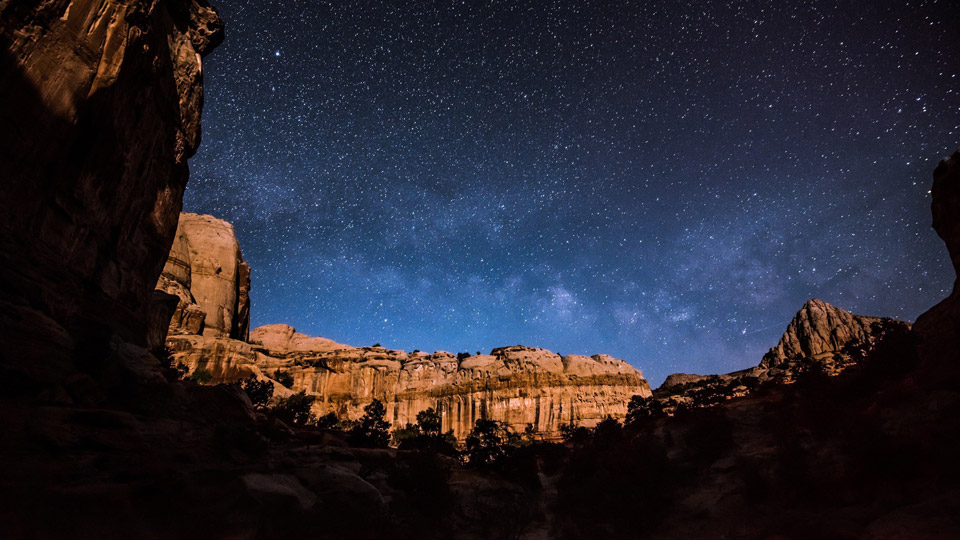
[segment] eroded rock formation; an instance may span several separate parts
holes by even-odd
[[[229,337],[246,341],[249,333],[249,309],[250,267],[244,262],[231,223],[210,216],[182,213],[169,257],[157,284],[157,289],[178,297],[178,302],[169,324],[169,334],[200,334],[213,337]]]
[[[223,39],[222,22],[204,0],[157,2],[102,0],[58,0],[39,2],[0,2],[0,207],[0,258],[0,355],[5,368],[25,380],[56,382],[81,364],[90,372],[108,355],[110,336],[145,343],[146,307],[174,234],[187,178],[187,161],[199,144],[202,100],[201,58]]]
[[[812,298],[803,306],[790,323],[776,346],[770,349],[761,360],[760,367],[765,368],[775,367],[792,360],[805,358],[810,359],[818,359],[839,353],[846,345],[863,341],[872,333],[871,327],[874,323],[881,322],[884,318],[854,315],[820,300]]]
[[[211,383],[233,382],[251,375],[274,381],[275,392],[283,396],[302,389],[317,397],[313,410],[318,414],[336,412],[341,418],[356,419],[362,415],[364,406],[376,398],[386,403],[388,419],[396,426],[415,422],[417,413],[431,407],[442,413],[443,430],[452,430],[457,437],[467,436],[478,418],[499,420],[522,432],[529,423],[544,437],[557,437],[562,423],[592,426],[607,416],[623,418],[631,395],[651,395],[643,374],[625,362],[605,355],[563,357],[543,349],[518,346],[493,349],[489,355],[477,355],[458,360],[456,355],[444,351],[410,353],[378,347],[348,347],[323,338],[309,338],[282,324],[252,330],[251,343],[207,336],[171,335],[167,341],[176,362],[185,363],[191,372],[201,368],[212,373]],[[294,380],[288,389],[275,381],[282,374]]]
[[[929,382],[950,385],[960,379],[960,149],[949,158],[941,162],[934,172],[931,205],[934,229],[945,243],[954,269],[957,275],[952,292],[948,297],[917,318],[914,330],[919,339],[918,352]]]
[[[846,348],[869,342],[888,325],[905,325],[909,327],[909,323],[887,318],[856,315],[817,299],[811,299],[805,303],[788,325],[779,342],[764,355],[758,366],[725,374],[713,375],[703,375],[678,373],[669,375],[653,395],[660,399],[691,404],[700,400],[711,402],[748,393],[752,387],[767,381],[792,382],[799,373],[815,365],[829,375],[836,375],[855,363]]]

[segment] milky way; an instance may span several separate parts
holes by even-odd
[[[930,227],[929,197],[932,169],[960,143],[960,74],[956,2],[913,2],[887,10],[874,3],[790,2],[664,3],[440,2],[270,2],[233,0],[216,4],[227,25],[227,41],[203,62],[206,90],[203,143],[192,163],[184,210],[211,214],[232,222],[253,272],[252,325],[287,322],[301,331],[354,345],[379,343],[392,348],[481,352],[497,346],[526,343],[566,354],[610,353],[642,369],[654,385],[671,372],[724,372],[756,364],[807,298],[817,297],[853,312],[912,319],[947,294],[953,280],[943,245]]]

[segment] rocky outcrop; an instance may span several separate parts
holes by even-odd
[[[608,416],[623,418],[631,395],[650,396],[650,388],[640,372],[623,361],[604,355],[589,357],[572,355],[563,357],[544,349],[517,346],[497,348],[487,355],[476,355],[461,359],[446,351],[410,353],[378,347],[347,347],[323,338],[309,338],[285,325],[272,325],[251,331],[251,343],[206,336],[170,336],[167,341],[176,362],[183,362],[191,372],[201,367],[212,375],[211,383],[232,382],[250,376],[274,381],[275,389],[282,396],[302,389],[317,397],[313,411],[318,414],[334,412],[343,419],[358,419],[365,405],[376,398],[386,403],[388,419],[396,426],[416,422],[416,414],[431,407],[441,412],[443,428],[462,438],[471,431],[477,418],[498,420],[521,432],[530,424],[545,438],[558,437],[562,423],[591,426]],[[293,378],[289,389],[276,382],[281,375]]]
[[[153,2],[106,0],[57,0],[46,2],[0,2],[0,186],[0,258],[0,357],[4,368],[31,380],[57,381],[81,364],[87,370],[95,369],[109,353],[109,335],[131,341],[144,344],[148,301],[174,234],[188,173],[187,162],[200,142],[200,113],[203,100],[201,58],[222,40],[222,22],[204,0]]]
[[[667,376],[660,388],[667,388],[679,386],[692,383],[696,383],[716,377],[716,375],[704,375],[680,373],[675,373]]]
[[[890,325],[904,325],[909,327],[909,323],[887,318],[855,315],[815,298],[805,303],[788,325],[778,344],[766,353],[758,366],[726,374],[704,375],[678,373],[669,375],[661,386],[654,391],[654,396],[661,400],[691,405],[716,403],[728,399],[745,395],[762,383],[791,383],[802,371],[815,366],[828,375],[835,375],[855,364],[846,348],[868,343]]]
[[[949,158],[941,162],[934,172],[931,205],[934,229],[945,243],[957,277],[951,295],[918,317],[913,331],[919,340],[918,353],[929,381],[950,385],[960,379],[960,149]]]
[[[881,322],[884,318],[854,315],[820,300],[813,299],[806,302],[790,323],[777,345],[769,350],[761,360],[760,367],[765,368],[775,367],[792,360],[807,358],[818,358],[837,354],[847,345],[865,341],[872,333],[871,327],[874,323]]]
[[[157,284],[157,289],[178,297],[178,303],[169,323],[169,334],[200,334],[213,337],[229,337],[246,341],[249,333],[249,311],[250,267],[243,259],[232,225],[225,221],[206,215],[182,213],[169,257]]]

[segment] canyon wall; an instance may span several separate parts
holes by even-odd
[[[204,0],[173,0],[166,2],[103,0],[53,0],[45,2],[0,1],[0,207],[0,258],[0,367],[9,375],[5,380],[55,382],[77,369],[95,373],[108,355],[112,337],[144,344],[151,291],[163,265],[175,231],[188,174],[187,161],[200,142],[200,113],[203,100],[201,58],[223,39],[222,22]]]
[[[211,384],[235,382],[251,376],[271,382],[278,398],[303,390],[315,397],[314,411],[317,416],[332,412],[345,419],[358,419],[363,413],[363,407],[377,398],[386,404],[388,419],[396,426],[416,422],[416,414],[430,407],[440,411],[444,430],[452,430],[459,439],[467,436],[478,418],[502,421],[518,432],[531,425],[544,437],[558,437],[563,423],[591,426],[606,417],[623,418],[632,395],[650,396],[650,388],[640,372],[621,360],[604,355],[564,357],[543,349],[518,346],[494,349],[490,354],[460,358],[448,352],[407,352],[379,347],[350,347],[325,338],[306,336],[283,324],[263,326],[248,332],[250,271],[243,259],[231,225],[214,217],[183,213],[180,225],[157,288],[178,298],[166,341],[174,362],[184,364],[191,373],[209,372]],[[281,384],[288,376],[293,383]]]
[[[934,172],[931,207],[934,229],[944,242],[952,265],[957,275],[950,295],[917,318],[914,331],[918,338],[918,350],[926,384],[938,386],[955,386],[960,380],[960,149],[940,163]]]
[[[320,338],[308,338],[283,324],[253,329],[249,342],[195,335],[172,335],[166,340],[175,362],[184,363],[192,373],[201,368],[211,373],[211,383],[232,382],[251,376],[274,383],[275,395],[285,396],[301,389],[316,397],[314,412],[319,415],[333,412],[343,419],[358,419],[363,413],[363,407],[375,398],[385,402],[388,420],[397,426],[416,422],[416,414],[430,407],[441,412],[443,431],[450,430],[461,440],[472,430],[475,420],[483,418],[501,421],[520,433],[530,424],[545,438],[559,438],[562,423],[591,426],[608,416],[623,418],[631,395],[650,396],[650,388],[640,372],[623,361],[603,355],[592,356],[559,355],[543,349],[518,346],[493,349],[489,355],[476,355],[460,359],[448,352],[407,352],[379,347],[348,347]],[[288,388],[276,381],[286,376],[293,378]],[[292,335],[293,346],[287,346],[279,336]]]

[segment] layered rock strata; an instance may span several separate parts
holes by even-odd
[[[13,376],[45,383],[58,381],[79,366],[86,371],[101,370],[112,336],[139,343],[145,343],[148,301],[173,239],[187,177],[187,161],[200,142],[200,113],[203,101],[201,58],[223,39],[222,22],[204,0],[175,0],[168,2],[101,0],[55,0],[46,2],[0,2],[0,168],[0,235],[0,365]]]
[[[347,347],[323,338],[309,338],[285,325],[272,325],[252,330],[250,342],[204,336],[170,336],[167,341],[175,361],[184,363],[191,372],[201,368],[211,373],[211,383],[233,382],[249,376],[274,381],[275,393],[282,396],[301,390],[317,397],[313,408],[316,415],[332,412],[345,419],[359,419],[365,405],[378,398],[387,405],[387,417],[395,426],[415,422],[417,413],[431,407],[442,413],[442,428],[463,439],[479,418],[498,420],[521,432],[530,424],[544,437],[557,438],[564,423],[591,426],[606,417],[624,418],[627,405],[632,395],[652,395],[642,373],[623,361],[605,355],[564,357],[543,349],[518,346],[498,348],[487,354],[459,359],[449,352],[407,352],[379,347]],[[293,379],[289,389],[275,380],[286,375]]]

